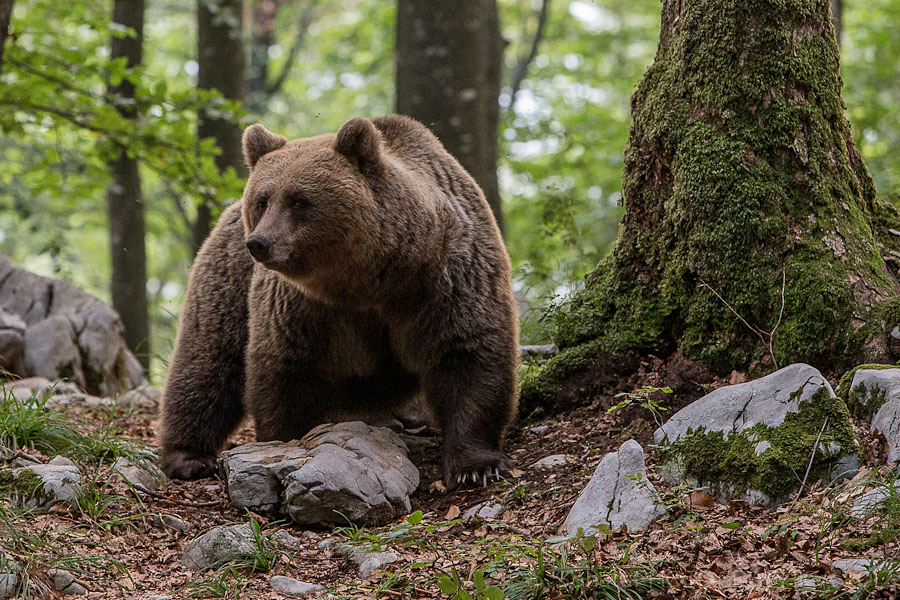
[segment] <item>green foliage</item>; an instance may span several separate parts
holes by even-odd
[[[662,426],[664,420],[662,413],[668,410],[660,401],[654,399],[653,396],[659,393],[664,394],[672,394],[673,390],[668,387],[657,388],[653,386],[645,385],[638,389],[631,392],[624,392],[616,394],[615,398],[622,398],[619,403],[607,410],[607,414],[624,409],[629,406],[637,405],[651,412],[657,426]]]
[[[0,446],[13,449],[26,448],[37,450],[49,455],[63,455],[76,457],[90,464],[113,461],[121,457],[136,461],[153,455],[141,441],[123,437],[115,433],[113,425],[98,427],[48,404],[51,395],[36,393],[28,398],[20,399],[12,393],[12,388],[0,384]]]

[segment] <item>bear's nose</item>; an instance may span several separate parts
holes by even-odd
[[[254,234],[249,237],[246,242],[246,245],[253,258],[260,262],[264,262],[267,260],[271,246],[271,242],[266,238],[262,236]]]

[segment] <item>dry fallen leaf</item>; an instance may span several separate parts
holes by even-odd
[[[450,506],[444,518],[446,520],[452,520],[456,518],[460,515],[461,511],[458,506],[454,504]]]
[[[714,507],[715,503],[713,496],[706,492],[702,491],[694,491],[689,494],[690,507],[694,509],[710,509]]]

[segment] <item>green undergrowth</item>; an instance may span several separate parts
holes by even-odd
[[[117,434],[115,425],[111,423],[101,426],[49,404],[51,395],[36,393],[28,398],[21,399],[12,394],[12,390],[0,384],[0,447],[9,450],[27,449],[39,451],[49,456],[62,455],[90,465],[112,462],[122,457],[135,461],[152,456],[150,449],[141,441]]]
[[[130,574],[120,561],[104,556],[87,553],[82,549],[75,551],[73,547],[76,543],[88,541],[74,537],[68,529],[64,534],[55,534],[43,529],[28,527],[33,520],[32,512],[17,509],[0,502],[0,548],[19,565],[18,582],[12,597],[22,600],[36,600],[48,597],[51,587],[47,572],[51,569],[64,569],[86,580],[103,579],[112,580],[131,579]]]
[[[678,440],[660,448],[660,463],[671,465],[689,479],[704,482],[714,482],[732,496],[739,496],[748,490],[760,491],[774,501],[787,500],[792,491],[798,489],[808,466],[821,431],[821,437],[807,481],[808,485],[820,480],[828,482],[839,473],[832,473],[838,459],[854,451],[856,446],[847,408],[839,399],[833,397],[824,389],[820,389],[809,401],[800,403],[797,413],[787,413],[784,423],[774,428],[759,424],[738,433],[730,433],[726,441],[720,432],[707,432],[704,428],[694,431]],[[771,446],[757,456],[755,449],[760,442],[767,442]],[[834,443],[841,449],[833,451],[826,450]]]
[[[379,550],[414,547],[437,558],[385,570],[371,583],[354,585],[333,592],[337,598],[358,598],[361,594],[377,597],[416,595],[421,590],[440,590],[444,597],[459,600],[535,600],[543,598],[591,599],[620,598],[639,599],[657,596],[668,591],[669,581],[655,575],[653,565],[633,560],[626,550],[617,562],[600,564],[594,557],[596,538],[592,536],[556,543],[528,539],[511,532],[505,532],[503,524],[492,524],[495,535],[473,543],[461,543],[448,533],[465,526],[458,520],[434,520],[418,511],[408,517],[406,522],[381,528],[360,528],[353,526],[336,529],[336,535],[347,543]]]

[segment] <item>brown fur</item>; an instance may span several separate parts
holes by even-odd
[[[374,120],[352,119],[336,133],[288,142],[257,125],[244,132],[245,156],[252,169],[241,206],[228,209],[196,258],[165,394],[162,468],[173,477],[190,478],[213,473],[216,454],[247,408],[254,419],[258,440],[288,440],[300,437],[319,422],[389,415],[421,393],[444,434],[444,482],[452,488],[463,474],[483,475],[509,465],[501,449],[504,430],[515,410],[517,316],[511,292],[509,259],[481,189],[426,128],[411,119],[395,116]],[[262,262],[253,261],[244,244],[266,246],[253,252]]]

